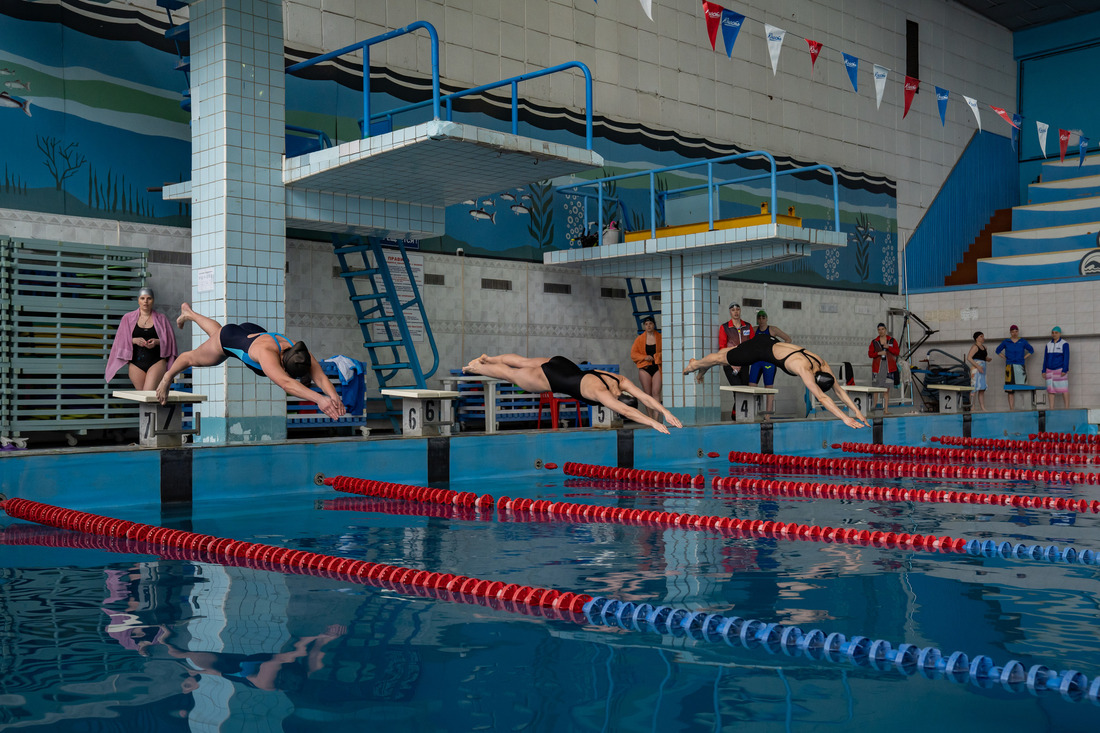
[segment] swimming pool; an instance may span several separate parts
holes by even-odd
[[[15,730],[361,730],[364,725],[401,730],[849,730],[857,728],[1053,731],[1095,730],[1100,708],[1089,702],[989,685],[823,653],[805,654],[731,638],[560,614],[493,608],[472,598],[447,600],[413,590],[201,560],[121,553],[136,547],[3,519],[3,547],[0,691],[0,725]],[[225,487],[227,470],[196,483],[196,501],[177,511],[153,504],[95,509],[101,514],[318,553],[674,608],[856,636],[991,659],[1082,672],[1091,682],[1100,672],[1100,649],[1095,641],[1098,567],[1087,564],[734,534],[714,530],[514,512],[478,511],[349,495],[303,480],[296,491],[265,494],[263,486]],[[515,476],[460,469],[434,487],[507,497],[894,532],[1100,549],[1096,514],[1010,506],[768,496],[711,487],[711,476],[771,477],[775,468],[731,465],[727,456],[654,460],[645,443],[635,445],[635,465],[706,475],[705,487],[685,489],[566,476],[560,468]],[[783,475],[784,480],[1100,498],[1098,487],[989,480],[820,476],[800,472]],[[586,451],[567,443],[545,455],[562,462]],[[329,472],[373,479],[370,466],[342,466]],[[931,435],[927,423],[889,429]],[[832,439],[819,433],[803,447]]]

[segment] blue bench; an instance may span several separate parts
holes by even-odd
[[[364,427],[371,419],[382,419],[386,416],[382,413],[370,413],[367,409],[367,403],[370,399],[366,400],[362,411],[358,413],[347,413],[338,420],[334,420],[319,411],[315,403],[292,399],[287,400],[287,431],[294,429],[333,427]],[[334,363],[322,361],[320,365],[332,383],[337,393],[342,399],[345,386],[341,384],[338,371]],[[357,374],[352,379],[365,381],[365,374]],[[315,384],[312,388],[314,392],[322,393]]]

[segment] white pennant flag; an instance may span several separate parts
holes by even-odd
[[[643,10],[651,21],[653,20],[652,11],[652,0],[639,0]]]
[[[1038,135],[1040,143],[1040,147],[1043,153],[1044,158],[1048,157],[1045,150],[1048,130],[1049,128],[1048,124],[1036,121]]]
[[[780,29],[771,25],[765,24],[765,28],[769,52],[774,76],[777,72],[777,65],[780,54],[781,47],[785,36],[785,30]]]
[[[963,95],[963,97],[966,102],[971,108],[976,120],[979,132],[982,130],[981,125],[980,114],[977,102],[975,99]]]
[[[885,84],[888,72],[887,68],[876,64],[873,68],[873,74],[876,91],[876,109],[880,108],[881,103],[884,91]]]

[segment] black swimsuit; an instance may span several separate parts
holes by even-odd
[[[821,361],[802,348],[792,352],[782,359],[777,359],[774,355],[772,345],[781,341],[777,337],[764,333],[758,333],[755,337],[727,351],[727,362],[732,366],[748,366],[755,362],[762,361],[777,366],[790,376],[798,376],[785,367],[786,361],[793,356],[801,354],[810,362],[815,371],[821,371],[823,366]]]
[[[148,372],[151,367],[163,359],[161,354],[159,345],[152,349],[135,345],[132,351],[132,356],[130,363],[144,372]],[[135,338],[140,338],[148,340],[157,338],[155,327],[143,328],[135,326],[131,335]]]
[[[616,375],[596,370],[586,371],[582,370],[573,362],[562,356],[554,356],[541,366],[542,370],[550,386],[550,391],[569,395],[590,405],[597,405],[602,404],[584,398],[581,394],[581,380],[588,375],[595,375],[606,387],[608,384],[604,377],[605,374],[615,380]]]
[[[660,368],[658,364],[654,363],[641,368],[646,372],[652,376],[658,372]],[[645,351],[648,356],[655,356],[656,352],[656,344],[647,344],[645,347]]]

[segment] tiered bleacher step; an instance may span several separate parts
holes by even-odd
[[[1014,213],[1012,209],[1001,209],[996,211],[987,224],[971,244],[964,256],[963,260],[945,280],[945,286],[973,285],[978,282],[978,264],[979,260],[992,256],[992,236],[997,233],[1013,230]]]
[[[1048,162],[1043,165],[1041,181],[1028,185],[1028,204],[1013,209],[1013,230],[993,235],[990,256],[979,260],[977,283],[982,284],[997,284],[1066,279],[1100,274],[1100,155],[1086,157],[1082,165],[1078,158]]]

